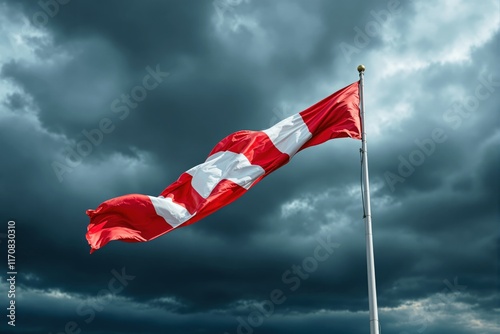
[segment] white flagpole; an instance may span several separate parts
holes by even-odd
[[[367,267],[368,281],[369,304],[370,324],[370,334],[379,334],[379,325],[377,301],[376,286],[374,260],[372,228],[369,183],[368,164],[367,149],[365,121],[364,84],[364,77],[365,65],[358,65],[358,70],[360,78],[360,106],[362,133],[362,146],[361,151],[362,155],[363,195],[363,200],[366,240]]]

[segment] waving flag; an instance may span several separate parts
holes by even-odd
[[[91,247],[91,253],[113,240],[132,242],[149,241],[174,229],[194,223],[235,200],[270,173],[284,165],[299,151],[305,148],[323,143],[329,139],[347,137],[361,140],[361,125],[359,111],[359,103],[358,82],[355,82],[299,113],[285,119],[268,129],[261,131],[242,130],[229,135],[218,143],[210,153],[206,161],[184,172],[177,181],[170,185],[157,197],[138,194],[125,195],[105,201],[95,210],[86,210],[90,220],[86,237]]]

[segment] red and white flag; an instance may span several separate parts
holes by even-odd
[[[221,140],[213,149],[205,161],[183,173],[178,180],[169,186],[157,197],[138,194],[130,194],[110,199],[100,204],[96,210],[86,210],[90,220],[86,237],[91,247],[91,253],[113,240],[120,240],[130,242],[142,242],[151,240],[177,228],[194,223],[237,199],[266,176],[287,163],[299,150],[322,143],[330,139],[348,137],[361,140],[361,126],[359,110],[359,83],[355,82],[299,113],[285,119],[268,129],[261,131],[242,130],[234,133]]]

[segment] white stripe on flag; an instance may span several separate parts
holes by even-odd
[[[262,131],[267,134],[276,148],[283,153],[287,153],[291,158],[312,136],[307,126],[304,122],[300,114],[296,114],[281,121],[270,128]]]
[[[161,196],[157,197],[152,196],[148,196],[152,203],[156,212],[159,216],[163,217],[166,222],[174,228],[175,228],[190,219],[196,213],[190,214],[186,208],[176,203],[174,203],[170,197],[166,198]]]
[[[191,183],[192,187],[204,198],[208,198],[213,190],[219,182],[225,179],[233,182],[248,190],[257,178],[265,173],[264,169],[260,166],[256,165],[252,165],[245,155],[227,151],[222,152],[218,152],[212,155],[203,163],[192,168],[186,172],[193,176]]]

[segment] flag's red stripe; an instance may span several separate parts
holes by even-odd
[[[166,198],[170,197],[172,200],[174,202],[185,207],[191,214],[195,213],[203,204],[206,200],[191,186],[192,175],[186,173],[182,173],[178,180],[173,183],[163,190],[160,195]]]
[[[320,144],[330,139],[336,138],[349,137],[356,139],[361,139],[361,125],[359,111],[358,81],[352,84],[338,91],[303,111],[300,114],[312,134],[312,138],[301,147],[300,150],[312,146]]]
[[[88,225],[86,237],[92,248],[91,253],[113,240],[120,240],[132,242],[147,241],[152,239],[171,230],[171,226],[165,223],[164,219],[156,214],[156,212],[148,196],[139,194],[130,194],[110,199],[104,202],[95,210],[87,210],[87,214],[90,218],[90,224]]]

